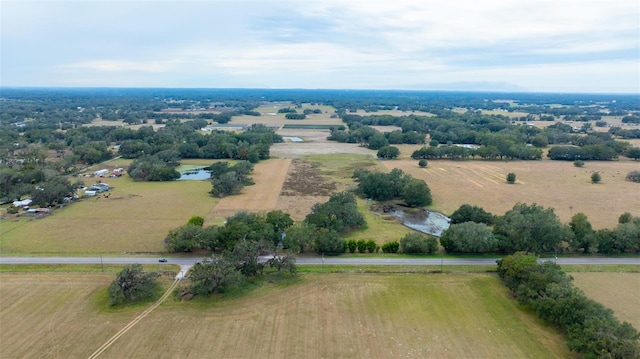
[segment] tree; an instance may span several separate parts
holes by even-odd
[[[640,159],[640,147],[630,147],[625,153],[626,156],[635,160],[636,160]]]
[[[213,196],[222,198],[223,197],[230,195],[238,194],[242,188],[242,183],[238,179],[234,172],[227,172],[218,177],[211,180],[213,186],[210,192]]]
[[[484,224],[490,225],[495,222],[495,218],[493,214],[486,212],[483,208],[473,205],[467,204],[463,204],[455,211],[454,211],[450,217],[451,221],[451,224],[457,224],[467,222],[486,223]]]
[[[341,233],[350,230],[360,228],[366,225],[365,219],[358,211],[355,198],[352,193],[342,192],[331,196],[327,202],[321,204],[317,203],[312,207],[311,212],[306,217],[304,221],[319,228],[324,228]]]
[[[133,264],[124,267],[117,275],[115,280],[111,283],[108,290],[109,294],[109,303],[112,305],[135,302],[148,299],[157,295],[159,289],[159,285],[156,280],[159,274],[154,272],[150,273],[144,273],[143,268],[141,264]]]
[[[409,233],[400,239],[400,247],[403,253],[431,253],[435,252],[438,248],[438,242],[436,238],[418,233]]]
[[[199,227],[203,227],[204,223],[204,218],[200,216],[192,216],[188,221],[187,225],[188,224],[194,225]]]
[[[418,164],[420,168],[426,168],[428,165],[428,163],[426,159],[423,159],[419,160]]]
[[[458,224],[454,224],[444,231],[440,239],[440,242],[447,252],[479,253],[494,252],[497,248],[498,242],[491,229],[484,223],[465,222]]]
[[[631,223],[633,219],[633,215],[631,213],[627,212],[626,212],[621,215],[620,215],[618,219],[618,223],[622,224],[623,223]]]
[[[640,171],[632,171],[627,174],[626,179],[632,182],[640,183]]]
[[[600,183],[601,179],[601,175],[597,172],[594,172],[591,176],[591,182],[595,184]]]
[[[571,248],[574,250],[582,250],[585,254],[590,252],[592,247],[594,246],[596,237],[594,235],[594,231],[592,228],[592,226],[587,217],[584,213],[577,213],[573,215],[571,221],[569,225],[574,234],[570,243]]]
[[[202,231],[202,227],[192,224],[188,224],[183,226],[170,230],[165,239],[165,247],[171,252],[190,252],[197,248],[200,242],[200,238],[199,237]]]
[[[397,147],[393,146],[384,146],[378,150],[377,155],[378,158],[387,159],[395,159],[400,155],[400,151]]]
[[[327,254],[329,255],[340,254],[344,252],[344,242],[342,238],[339,233],[334,230],[325,228],[318,228],[314,243],[314,248],[317,253]]]
[[[275,230],[279,233],[283,232],[294,224],[293,220],[289,214],[280,210],[274,210],[266,213],[266,222],[272,224]]]
[[[46,207],[64,203],[65,198],[72,197],[75,193],[75,186],[72,185],[66,177],[56,175],[49,179],[34,186],[31,192],[31,198],[34,204],[42,207]]]
[[[188,273],[188,278],[191,282],[190,289],[194,294],[201,295],[208,295],[219,292],[222,292],[229,287],[240,283],[245,279],[236,267],[236,263],[223,256],[215,258],[206,258],[201,262],[194,265]]]
[[[507,253],[513,253],[518,251],[533,252],[537,253],[546,252],[551,252],[558,249],[563,241],[569,241],[572,234],[571,230],[566,226],[562,225],[557,216],[552,208],[544,208],[535,204],[529,205],[522,203],[517,203],[512,209],[506,212],[504,216],[498,217],[494,227],[494,231],[499,243],[499,249]]]
[[[315,242],[315,239],[317,235],[317,228],[314,226],[305,222],[299,222],[286,229],[285,235],[282,239],[282,243],[284,248],[297,253],[303,253],[306,248]]]
[[[507,183],[512,184],[514,184],[516,181],[516,174],[512,172],[511,172],[507,174],[506,179]]]
[[[429,187],[423,180],[411,178],[405,185],[402,192],[402,198],[407,205],[411,207],[421,207],[429,205],[432,203],[432,199],[430,189]]]

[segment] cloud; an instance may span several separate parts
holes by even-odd
[[[355,0],[295,1],[291,0],[189,1],[136,1],[116,2],[99,1],[3,1],[1,69],[3,85],[47,85],[95,81],[95,86],[118,83],[161,86],[200,86],[235,87],[262,82],[275,87],[351,87],[388,88],[425,83],[467,83],[506,84],[534,90],[545,90],[573,88],[595,90],[603,88],[625,91],[638,88],[638,67],[640,48],[640,7],[636,1],[574,0],[496,0],[477,2],[454,0],[441,1],[397,0],[391,2]],[[581,86],[572,86],[569,79]]]

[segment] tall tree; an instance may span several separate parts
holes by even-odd
[[[504,216],[498,218],[494,227],[494,233],[498,239],[499,245],[499,249],[507,253],[513,253],[517,251],[522,251],[539,253],[544,252],[552,252],[560,248],[562,242],[570,240],[572,233],[570,229],[562,224],[552,208],[544,208],[535,204],[529,205],[522,203],[517,203],[512,209],[506,212]]]
[[[109,295],[109,303],[113,305],[144,300],[152,297],[158,293],[159,285],[156,280],[159,274],[154,272],[145,273],[141,264],[133,264],[124,267],[117,275],[115,280],[111,284],[108,289]]]

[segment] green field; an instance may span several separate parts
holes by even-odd
[[[141,182],[134,182],[127,175],[119,178],[108,178],[103,180],[112,187],[109,198],[99,197],[86,198],[62,209],[55,210],[52,215],[39,219],[24,218],[18,219],[4,219],[0,228],[0,254],[5,255],[34,254],[48,255],[93,254],[155,253],[164,251],[163,240],[169,230],[187,222],[190,217],[196,215],[206,217],[218,200],[208,195],[212,185],[207,181]],[[91,184],[94,178],[86,178],[84,183]]]
[[[422,358],[482,358],[495,357],[546,358],[571,357],[560,334],[520,308],[495,276],[484,274],[373,274],[340,273],[336,274],[304,274],[292,281],[263,283],[241,296],[230,295],[179,303],[173,299],[158,308],[124,335],[101,356],[107,358],[134,357],[231,358],[252,357],[287,358],[349,357]],[[113,275],[83,274],[4,274],[0,275],[0,316],[3,326],[12,329],[0,331],[0,357],[87,357],[144,309],[139,307],[123,310],[110,310],[104,301],[106,288]]]

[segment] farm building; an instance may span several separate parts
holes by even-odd
[[[90,192],[91,191],[94,191],[98,193],[101,193],[109,190],[109,185],[106,183],[105,183],[99,182],[101,183],[97,183],[89,187]]]
[[[21,208],[29,207],[31,205],[32,201],[31,199],[26,199],[19,201],[15,201],[12,203],[14,207]]]

